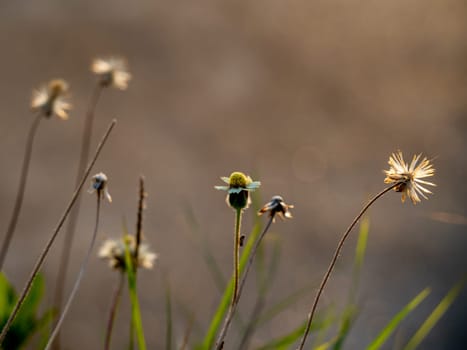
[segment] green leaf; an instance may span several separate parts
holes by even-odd
[[[40,335],[38,349],[43,349],[46,347],[51,331],[49,327],[47,327],[54,319],[57,315],[57,310],[52,308],[52,309],[47,310],[37,322],[36,325],[36,329],[41,333]]]
[[[37,312],[42,298],[44,294],[45,286],[44,278],[42,274],[37,274],[33,281],[31,288],[28,294],[25,299],[23,304],[13,324],[17,323],[21,324],[29,319],[34,319]]]
[[[364,217],[360,225],[360,229],[355,254],[355,267],[359,270],[363,264],[366,251],[367,244],[369,232],[370,222],[368,218],[369,217]]]
[[[335,350],[339,350],[341,349],[346,338],[352,327],[357,315],[358,311],[356,305],[350,304],[346,306],[344,311],[338,335],[334,342],[333,349]]]
[[[132,311],[132,320],[136,334],[138,345],[139,350],[146,350],[146,346],[141,317],[139,302],[137,294],[136,279],[135,269],[128,245],[125,243],[125,260],[126,272],[128,279],[128,285],[131,303]]]
[[[188,204],[184,206],[184,211],[186,220],[192,232],[197,236],[201,236],[201,246],[203,257],[217,288],[218,288],[221,293],[226,284],[225,280],[226,280],[211,250],[205,234],[201,233],[200,226],[195,216],[191,207]]]
[[[412,350],[417,348],[420,344],[426,337],[441,318],[452,304],[460,293],[463,288],[466,281],[466,277],[454,285],[433,311],[428,317],[415,334],[408,343],[404,349],[405,350]]]
[[[12,309],[15,303],[17,298],[16,293],[14,289],[6,277],[3,272],[0,272],[0,325],[4,324],[9,316]]]
[[[223,293],[224,289],[226,285],[226,279],[223,274],[221,270],[220,266],[215,257],[212,253],[210,246],[205,234],[201,231],[200,226],[194,214],[192,209],[189,205],[185,205],[185,215],[187,222],[190,227],[192,232],[197,236],[200,236],[202,256],[203,256],[205,263],[208,268],[212,278],[216,286],[220,293]],[[241,328],[245,328],[244,323],[241,318],[239,313],[234,314],[234,322]]]
[[[42,298],[44,294],[45,284],[42,274],[38,274],[34,280],[29,293],[25,299],[24,303],[17,316],[13,322],[3,344],[5,348],[19,349],[25,345],[31,339],[35,332],[39,330],[43,326],[42,319],[38,319],[37,313]],[[5,323],[17,300],[16,292],[3,273],[0,273],[0,326]],[[46,315],[50,312],[48,311]]]
[[[210,350],[213,346],[215,339],[217,333],[226,313],[228,310],[232,296],[233,288],[233,278],[230,278],[229,282],[225,289],[220,303],[211,321],[208,331],[205,337],[201,346],[196,348],[201,349]],[[253,247],[254,243],[258,237],[261,232],[261,225],[255,225],[255,226],[250,234],[241,254],[240,263],[240,275],[242,274],[248,261],[249,256]]]
[[[314,282],[308,286],[303,287],[288,295],[280,300],[267,310],[263,314],[258,316],[255,322],[257,327],[264,324],[269,321],[295,303],[300,299],[306,295],[313,289],[317,286]]]
[[[259,350],[283,350],[287,349],[293,345],[296,341],[300,339],[304,332],[308,321],[304,321],[301,325],[285,335],[273,340],[266,344],[256,349]],[[327,318],[329,319],[320,320],[313,322],[311,326],[310,331],[314,331],[320,329],[327,328],[332,324],[333,320],[332,318]]]
[[[273,340],[270,342],[258,348],[257,350],[284,350],[291,346],[302,336],[304,331],[306,327],[307,322],[305,321],[301,325],[285,335]]]
[[[247,346],[251,337],[254,335],[256,328],[257,315],[261,314],[265,304],[268,293],[271,289],[272,284],[277,271],[279,261],[281,244],[280,240],[276,239],[271,243],[274,243],[273,251],[267,269],[265,267],[265,255],[267,254],[262,254],[261,271],[257,270],[257,280],[258,294],[254,305],[251,310],[251,316],[245,328],[241,330],[242,335],[239,347],[243,348]],[[261,250],[264,253],[265,249],[260,248],[269,246],[263,243],[258,249],[256,255],[256,262],[259,262],[258,254]]]
[[[275,239],[274,243],[273,250],[267,273],[263,281],[260,289],[260,293],[265,297],[266,293],[271,287],[278,270],[280,258],[281,248],[281,242],[279,239]]]
[[[428,296],[430,292],[430,288],[426,288],[422,291],[405,306],[401,311],[396,314],[367,348],[367,350],[375,350],[380,349],[402,321]]]
[[[340,350],[343,346],[344,342],[352,327],[356,319],[358,312],[357,306],[355,305],[356,301],[357,293],[360,281],[361,270],[362,268],[366,252],[369,232],[369,220],[366,216],[361,222],[358,237],[357,246],[356,244],[351,286],[349,290],[348,301],[343,313],[338,335],[329,345],[333,345],[333,350]]]

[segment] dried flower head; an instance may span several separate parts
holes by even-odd
[[[94,193],[96,192],[98,196],[101,196],[101,198],[105,197],[111,204],[112,200],[112,199],[108,191],[107,186],[108,179],[106,175],[104,173],[100,172],[92,177],[92,180],[91,178],[92,183],[91,188],[87,191],[90,193]]]
[[[67,95],[68,89],[68,85],[63,79],[56,79],[50,81],[47,85],[43,85],[38,89],[33,91],[31,104],[31,108],[36,111],[41,111],[46,117],[50,117],[53,114],[64,120],[68,119],[68,112],[71,108],[71,105],[68,101]]]
[[[123,90],[127,88],[129,80],[131,79],[131,75],[128,71],[127,65],[125,60],[121,58],[115,57],[111,57],[104,59],[98,58],[93,61],[91,69],[95,74],[99,75],[101,79],[100,82],[103,86],[108,86],[112,85],[117,88]]]
[[[414,204],[421,201],[419,195],[426,199],[428,199],[425,194],[429,194],[433,193],[421,185],[437,186],[433,183],[429,182],[420,179],[434,176],[435,170],[430,162],[425,156],[420,162],[421,154],[414,155],[410,165],[404,161],[403,156],[401,151],[398,151],[390,156],[388,163],[391,166],[389,170],[385,171],[386,177],[384,181],[386,183],[400,183],[393,189],[397,192],[402,192],[402,202],[404,202],[407,196],[409,197]]]
[[[276,214],[283,220],[286,218],[292,219],[292,215],[288,209],[295,207],[293,205],[289,205],[285,203],[282,197],[278,195],[276,195],[258,211],[258,215],[262,215],[263,213],[268,212],[270,217],[273,218],[273,223]]]
[[[135,236],[131,235],[125,235],[118,239],[108,239],[104,241],[98,253],[98,258],[107,259],[110,267],[124,271],[126,270],[125,257],[125,245],[128,246],[131,255],[134,259],[136,244]],[[138,249],[137,267],[148,269],[152,269],[157,258],[157,254],[151,251],[148,244],[144,243],[141,243]],[[132,262],[135,264],[136,260]]]
[[[262,184],[258,181],[253,181],[250,176],[248,176],[241,172],[234,172],[228,177],[220,177],[224,182],[228,184],[228,186],[215,186],[215,189],[227,191],[228,193],[226,200],[227,204],[234,209],[244,209],[248,207],[250,203],[249,192],[257,189]]]

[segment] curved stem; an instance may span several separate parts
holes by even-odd
[[[372,204],[383,195],[391,190],[401,183],[396,183],[388,187],[383,190],[371,199],[362,209],[359,214],[355,217],[353,221],[344,233],[338,244],[330,264],[324,276],[316,295],[310,312],[308,318],[307,324],[302,338],[298,349],[301,350],[303,349],[306,339],[310,331],[311,326],[314,314],[321,295],[337,260],[344,243],[353,228],[360,219]]]
[[[59,220],[57,225],[53,232],[51,237],[38,258],[34,267],[26,284],[0,334],[0,346],[2,343],[11,325],[18,313],[25,299],[31,288],[34,279],[42,265],[49,251],[72,208],[83,186],[101,151],[117,121],[114,119],[110,124],[107,130],[98,146],[94,156],[82,177],[81,180],[64,212]]]
[[[1,249],[0,254],[0,271],[3,270],[4,262],[14,233],[21,209],[27,180],[28,172],[32,151],[34,138],[41,119],[44,117],[41,111],[36,116],[32,123],[28,134],[22,168],[20,177],[20,181],[18,190],[13,211]]]
[[[66,278],[66,274],[68,270],[69,262],[73,240],[80,209],[81,197],[78,197],[76,204],[73,210],[71,211],[64,239],[63,247],[61,254],[58,273],[55,287],[54,302],[57,310],[60,310],[63,302],[63,295]],[[77,170],[75,187],[78,186],[79,182],[87,164],[89,156],[95,110],[103,88],[102,84],[98,83],[93,91],[86,115],[82,137],[80,156]],[[58,349],[59,347],[59,338],[57,336],[56,343]]]
[[[109,350],[110,348],[111,337],[113,329],[114,322],[116,317],[117,310],[122,292],[123,287],[124,283],[124,274],[122,271],[119,275],[119,279],[118,284],[113,297],[113,301],[111,307],[107,328],[104,348],[105,350]]]
[[[80,284],[85,272],[92,253],[93,248],[96,240],[99,224],[101,197],[102,193],[99,191],[97,191],[97,200],[96,217],[94,229],[91,241],[88,250],[79,270],[78,276],[68,299],[64,307],[61,315],[54,328],[46,346],[44,350],[49,350],[52,345],[53,341],[58,333],[61,326],[64,320],[74,298],[79,288]]]
[[[226,336],[239,300],[241,295],[250,269],[252,265],[258,248],[261,242],[265,235],[268,231],[273,221],[274,216],[270,216],[270,218],[268,222],[252,249],[249,259],[242,277],[238,291],[238,295],[235,301],[231,305],[224,321],[223,326],[219,334],[218,338],[216,342],[216,349],[221,350],[224,344],[224,340]]]

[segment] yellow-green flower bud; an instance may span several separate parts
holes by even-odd
[[[215,186],[216,189],[220,190],[224,190],[228,192],[227,198],[227,202],[233,209],[240,210],[247,208],[249,204],[249,191],[253,191],[260,186],[260,181],[254,181],[248,176],[241,172],[234,172],[228,178],[224,177],[220,178],[229,186]]]
[[[240,192],[233,192],[229,193],[228,200],[230,206],[235,209],[239,210],[247,208],[249,203],[249,194],[246,189],[248,184],[252,182],[251,178],[240,172],[233,172],[229,178],[229,185],[230,189],[240,189]]]
[[[246,188],[248,184],[250,184],[252,181],[250,177],[241,172],[234,172],[230,175],[229,180],[229,186],[232,188],[239,188],[241,187]]]

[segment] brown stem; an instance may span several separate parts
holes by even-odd
[[[56,227],[53,232],[51,237],[37,260],[28,280],[17,301],[13,309],[0,334],[0,346],[2,343],[11,325],[18,313],[24,301],[30,290],[34,279],[42,265],[51,247],[70,212],[87,178],[99,155],[110,134],[116,123],[115,118],[110,124],[107,130],[97,148],[94,156],[82,177],[81,180],[65,210],[58,222]]]
[[[4,262],[14,233],[21,209],[27,180],[28,172],[32,151],[34,138],[40,121],[43,117],[43,113],[39,112],[35,117],[31,126],[28,134],[26,146],[20,178],[20,181],[13,211],[3,243],[0,252],[0,271],[3,270]]]
[[[134,256],[136,262],[135,265],[135,271],[137,270],[139,249],[141,241],[142,231],[143,212],[144,208],[144,200],[146,196],[146,194],[144,188],[144,177],[140,175],[140,181],[139,198],[138,205],[137,214],[136,233],[135,231],[136,238],[136,242]]]
[[[111,337],[112,333],[117,310],[122,292],[125,279],[124,278],[124,274],[122,271],[119,276],[119,279],[118,284],[113,297],[113,301],[111,307],[109,318],[107,325],[107,329],[106,334],[104,350],[108,350],[110,349]]]
[[[96,239],[99,225],[100,209],[102,193],[99,189],[96,193],[97,195],[97,204],[95,224],[90,245],[83,261],[80,268],[79,273],[69,297],[63,309],[62,313],[53,330],[51,334],[47,344],[44,350],[49,350],[62,325],[70,307],[73,300],[79,288],[81,282],[86,270],[89,261],[91,256],[92,252]]]
[[[263,238],[269,229],[274,219],[274,215],[272,215],[263,231],[255,243],[253,247],[247,264],[240,283],[236,300],[231,304],[228,312],[224,321],[223,326],[220,332],[215,346],[218,350],[222,349],[224,344],[224,340],[226,336],[239,300],[241,295],[250,269],[252,265],[258,248]]]
[[[59,312],[63,302],[63,295],[70,258],[74,235],[80,210],[81,198],[82,197],[78,196],[76,204],[70,214],[64,240],[63,247],[61,254],[58,273],[55,288],[54,301],[57,311]],[[79,182],[87,164],[89,156],[95,110],[103,88],[102,84],[98,83],[95,87],[93,91],[86,115],[82,137],[81,148],[75,183],[75,187],[78,186]],[[58,335],[54,345],[54,349],[60,349],[60,339]]]
[[[383,190],[375,196],[366,204],[347,229],[340,240],[338,244],[330,264],[324,276],[316,295],[310,312],[308,318],[307,324],[302,338],[298,349],[302,350],[305,344],[306,339],[310,331],[311,326],[314,314],[321,295],[337,260],[344,243],[353,228],[360,219],[372,204],[383,195],[391,190],[401,183],[396,183],[388,187]]]

